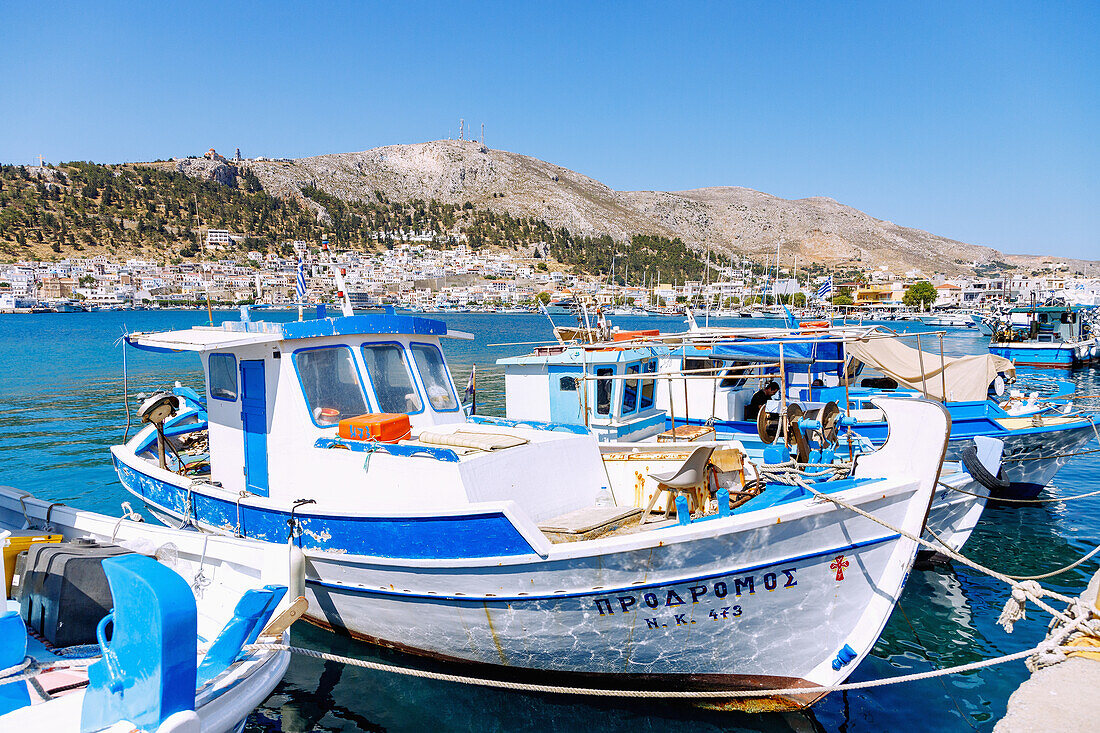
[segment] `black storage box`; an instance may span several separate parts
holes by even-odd
[[[113,605],[112,595],[102,565],[104,559],[133,552],[122,547],[81,538],[64,543],[34,543],[28,550],[21,580],[20,613],[26,625],[56,647],[97,643],[95,631],[100,620],[109,613]]]

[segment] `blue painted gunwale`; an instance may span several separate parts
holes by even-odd
[[[1068,426],[1050,425],[1008,429],[1003,427],[991,417],[979,416],[969,416],[966,408],[979,403],[960,403],[964,408],[958,417],[952,403],[946,404],[952,418],[950,442],[966,441],[976,436],[1000,438],[1021,435],[1036,435],[1067,430],[1086,429],[1090,427],[1090,422],[1083,420],[1078,424]],[[888,435],[888,426],[886,422],[859,423],[851,428],[853,432],[868,439],[877,446],[885,442]],[[715,421],[711,424],[717,431],[757,435],[756,421]],[[675,420],[675,425],[703,425],[706,421],[699,418],[684,419],[678,416]],[[669,418],[665,421],[668,427],[673,427],[673,421]]]
[[[348,440],[341,438],[318,438],[314,444],[314,448],[329,449],[344,449],[364,453],[372,453],[379,452],[398,457],[426,457],[445,462],[460,463],[460,457],[454,450],[445,447],[404,445],[362,440]]]
[[[536,555],[536,551],[502,511],[478,512],[448,516],[375,517],[320,515],[298,510],[295,514],[300,530],[296,543],[304,550],[344,552],[355,555],[416,560],[431,559],[456,559]],[[111,455],[121,484],[127,491],[160,510],[226,531],[237,529],[238,506],[236,502],[185,489],[141,472]],[[290,511],[240,503],[240,530],[243,537],[284,544],[288,539]]]
[[[306,579],[310,584],[368,595],[411,598],[421,600],[440,600],[458,602],[505,602],[538,601],[597,596],[634,592],[645,589],[702,581],[724,576],[744,574],[767,568],[795,563],[814,558],[844,553],[853,550],[874,546],[901,538],[901,534],[891,534],[882,537],[782,559],[698,575],[636,584],[615,588],[602,588],[585,591],[565,591],[547,594],[511,595],[465,595],[418,593],[313,579]]]

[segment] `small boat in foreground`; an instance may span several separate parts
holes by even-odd
[[[291,609],[284,598],[290,579],[289,548],[110,517],[36,499],[25,492],[0,485],[0,537],[0,545],[14,543],[4,551],[8,581],[19,596],[0,615],[0,666],[14,682],[0,676],[0,730],[83,731],[109,730],[208,733],[239,730],[250,712],[268,697],[288,667],[290,652],[273,649],[241,650],[247,644],[289,643],[286,626],[305,601]],[[16,563],[17,550],[25,547],[25,558]],[[267,624],[283,606],[288,611]],[[34,673],[29,679],[19,673],[29,669]]]

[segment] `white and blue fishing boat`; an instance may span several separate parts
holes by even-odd
[[[0,730],[90,731],[227,732],[240,730],[250,712],[267,698],[284,675],[291,654],[265,646],[289,643],[288,627],[300,613],[306,601],[286,598],[288,586],[301,586],[292,580],[290,548],[227,537],[217,537],[74,509],[9,487],[0,487],[0,546],[13,543],[4,553],[13,596],[0,618]]]
[[[1065,414],[1069,401],[1016,403],[1013,412],[988,396],[1016,371],[1008,361],[988,354],[950,358],[906,346],[894,335],[871,330],[814,328],[804,334],[781,329],[766,331],[711,328],[682,334],[668,334],[656,339],[649,368],[660,373],[653,390],[656,407],[665,413],[666,429],[681,425],[705,425],[744,442],[759,433],[756,416],[746,420],[746,407],[765,382],[775,381],[780,389],[767,406],[767,412],[779,412],[785,404],[796,404],[805,411],[819,409],[835,401],[852,421],[845,429],[880,446],[890,430],[873,400],[886,395],[904,398],[924,396],[943,401],[953,418],[948,460],[961,460],[961,451],[978,435],[1004,442],[1003,475],[993,495],[1026,499],[1038,495],[1062,467],[1097,434],[1088,416]],[[547,361],[538,349],[533,355],[502,361],[508,371],[522,374],[521,364]],[[584,404],[564,397],[557,409],[582,410]],[[625,364],[604,373],[620,378],[631,368]],[[865,366],[875,367],[881,376],[863,376]],[[572,367],[580,371],[587,356],[577,357]],[[518,402],[516,414],[536,414]],[[645,338],[626,343],[648,349]],[[588,346],[588,354],[597,354],[603,346]],[[624,439],[628,428],[616,427]]]
[[[453,336],[442,322],[390,313],[279,324],[247,321],[127,337],[138,348],[199,353],[206,378],[206,399],[186,398],[171,417],[149,425],[112,453],[122,485],[167,522],[276,543],[291,541],[304,553],[308,620],[356,638],[513,677],[518,670],[580,685],[678,689],[807,688],[841,682],[870,650],[895,606],[918,546],[891,527],[920,534],[941,468],[951,418],[938,404],[922,400],[882,400],[879,405],[891,423],[890,438],[880,450],[860,457],[844,476],[809,477],[795,484],[762,480],[755,498],[734,508],[720,499],[716,511],[679,511],[676,518],[640,524],[640,509],[613,501],[630,487],[611,487],[597,442],[587,428],[566,423],[465,417],[440,349],[440,338]],[[814,692],[723,702],[728,707],[781,710],[807,706],[822,695]],[[886,521],[875,522],[822,497],[834,497]],[[699,462],[689,455],[673,485]]]
[[[1038,305],[1012,308],[994,333],[989,344],[990,353],[1006,358],[1018,366],[1072,368],[1100,360],[1100,344],[1088,315],[1092,309],[1081,306],[1058,305]]]
[[[804,343],[782,338],[753,341],[751,355],[744,351],[736,363],[714,361],[705,350],[695,358],[682,359],[683,349],[646,345],[643,332],[618,332],[621,342],[594,345],[574,344],[538,347],[533,354],[498,359],[505,372],[506,415],[509,419],[553,421],[584,425],[598,437],[608,476],[620,505],[647,506],[659,491],[656,477],[677,467],[694,447],[713,446],[716,465],[727,450],[744,458],[744,473],[736,478],[741,485],[727,484],[735,494],[756,478],[754,465],[792,461],[818,465],[850,458],[849,448],[856,454],[875,449],[873,443],[857,435],[850,441],[840,426],[856,425],[856,420],[842,417],[835,401],[817,407],[832,415],[833,425],[824,441],[820,429],[803,429],[798,421],[790,424],[786,441],[776,441],[774,435],[760,432],[756,421],[746,422],[742,430],[731,430],[722,422],[691,417],[715,412],[718,401],[747,399],[761,384],[751,373],[755,358],[793,370],[807,363],[799,357]],[[928,518],[928,539],[942,541],[957,550],[964,545],[979,520],[1000,469],[1001,441],[978,436],[959,443],[956,461],[945,465]],[[822,347],[817,375],[838,370],[839,362],[830,362],[828,353],[841,354],[836,343]],[[960,463],[967,449],[973,449],[969,468]],[[791,360],[780,359],[778,344],[784,343]],[[867,394],[867,411],[882,416]],[[752,384],[745,395],[733,390]],[[807,411],[792,403],[790,413]],[[815,419],[807,415],[802,422],[808,425]],[[975,479],[972,472],[978,473],[987,483]],[[765,371],[763,381],[774,378]]]

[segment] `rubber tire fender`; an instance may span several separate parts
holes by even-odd
[[[997,477],[991,474],[978,457],[976,445],[971,443],[962,449],[961,456],[961,461],[963,465],[973,478],[992,492],[1007,490],[1012,483],[1003,478],[1003,473],[999,471]]]

